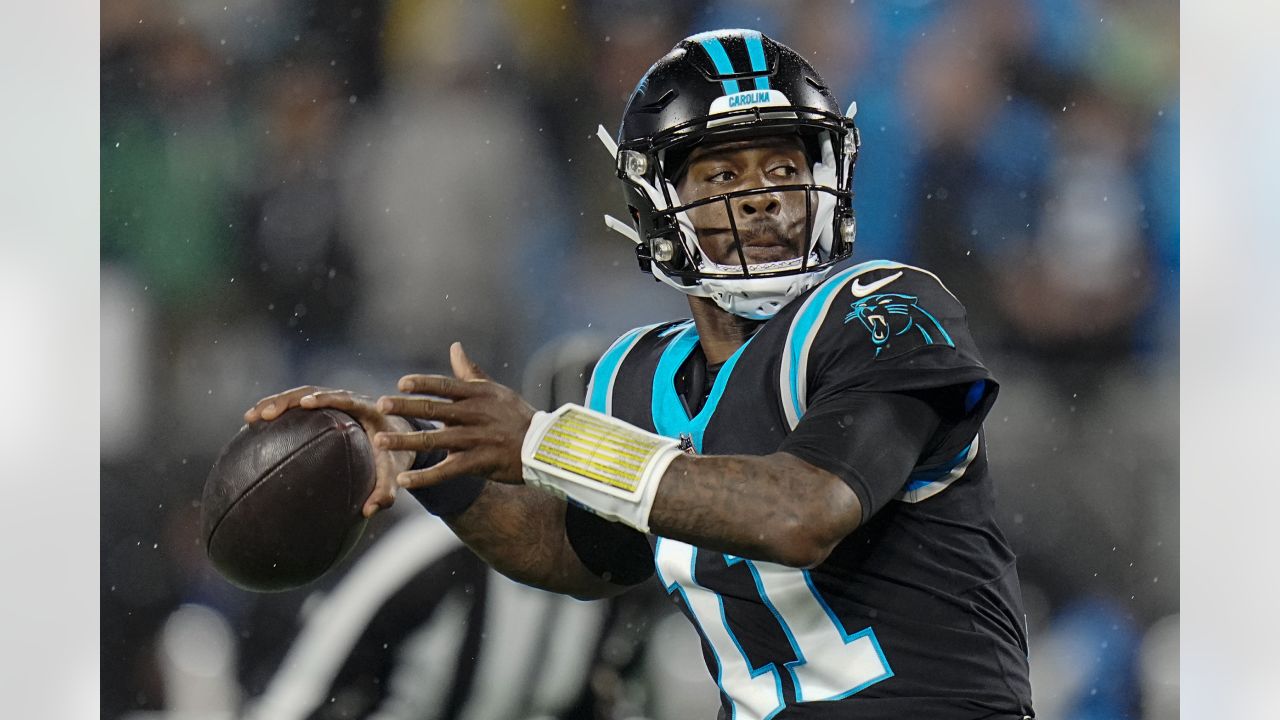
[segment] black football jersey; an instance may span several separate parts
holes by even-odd
[[[651,539],[658,579],[701,635],[706,664],[721,689],[723,718],[1018,718],[1031,715],[1026,633],[1014,557],[993,517],[993,493],[980,427],[998,387],[983,365],[967,329],[963,307],[932,273],[898,263],[872,260],[836,273],[772,317],[720,368],[701,407],[691,414],[675,379],[698,345],[697,329],[689,319],[635,329],[621,337],[598,361],[586,398],[592,408],[669,437],[686,437],[698,453],[762,455],[788,450],[787,437],[846,393],[955,390],[962,409],[945,417],[908,478],[866,478],[820,454],[796,454],[847,481],[862,501],[865,521],[817,567],[801,569],[714,552],[664,537]]]

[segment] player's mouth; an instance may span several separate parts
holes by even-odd
[[[768,226],[761,228],[743,230],[739,235],[739,240],[743,253],[747,260],[748,264],[757,264],[795,259],[799,254],[796,245],[781,229],[774,226]]]
[[[724,243],[721,264],[738,265],[744,257],[749,265],[791,260],[799,256],[798,245],[784,229],[773,223],[767,223],[754,227],[738,228],[735,248],[734,230],[727,228],[710,230],[708,234],[719,236]],[[742,248],[742,259],[738,253],[738,247]],[[793,235],[799,236],[799,230]]]
[[[797,255],[796,251],[789,243],[781,242],[758,242],[754,243],[744,243],[742,249],[748,264],[759,264],[794,259]]]

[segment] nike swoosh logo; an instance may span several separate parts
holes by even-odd
[[[867,296],[887,285],[899,278],[903,275],[903,271],[899,271],[894,274],[866,285],[862,284],[860,278],[855,278],[850,286],[851,291],[854,296],[860,298]]]

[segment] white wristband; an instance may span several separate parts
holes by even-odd
[[[527,484],[541,488],[562,498],[570,498],[599,516],[626,524],[643,532],[649,532],[648,519],[660,480],[672,460],[681,453],[678,441],[648,432],[616,418],[573,404],[567,404],[550,413],[538,412],[533,418],[522,445],[523,476]]]

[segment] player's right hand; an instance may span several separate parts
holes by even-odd
[[[374,436],[379,432],[402,433],[413,431],[408,421],[401,417],[382,413],[373,398],[348,391],[307,385],[268,396],[260,400],[243,415],[246,423],[275,420],[287,411],[294,408],[312,409],[329,408],[344,412],[359,421],[372,444]],[[376,477],[374,489],[365,502],[362,511],[365,517],[371,517],[377,512],[392,505],[399,487],[396,478],[413,464],[415,453],[410,451],[383,450],[374,445]]]

